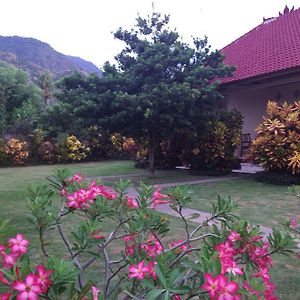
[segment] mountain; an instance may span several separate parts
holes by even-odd
[[[78,57],[69,56],[58,52],[52,48],[49,44],[45,43],[33,38],[27,38],[15,36],[3,37],[5,36],[0,36],[0,61],[4,61],[18,68],[28,71],[32,80],[36,81],[39,75],[44,73],[46,71],[50,72],[55,80],[58,79],[75,71],[81,72],[85,74],[95,73],[102,78],[103,74],[102,71],[90,62]]]

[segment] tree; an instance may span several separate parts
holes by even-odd
[[[213,110],[222,96],[216,91],[219,83],[216,79],[230,75],[234,68],[224,65],[222,55],[217,51],[211,51],[206,39],[194,39],[193,47],[182,42],[177,32],[169,29],[169,16],[162,16],[154,11],[146,20],[138,16],[136,26],[129,31],[120,28],[113,36],[126,44],[125,48],[116,57],[118,70],[123,76],[124,84],[122,90],[116,98],[114,105],[119,108],[116,114],[111,115],[112,124],[120,131],[137,139],[142,138],[148,141],[150,173],[154,176],[155,162],[155,151],[162,140],[175,130],[201,127],[201,116],[209,110]]]
[[[21,128],[24,129],[29,127],[33,127],[36,117],[39,113],[41,101],[41,94],[39,89],[34,85],[29,83],[27,73],[19,69],[10,66],[4,62],[0,62],[0,132],[2,133],[4,130],[17,131]]]
[[[40,87],[43,91],[44,101],[45,107],[46,109],[49,105],[49,102],[52,96],[53,92],[54,85],[53,83],[53,79],[51,75],[48,71],[45,71],[39,78],[39,85]]]

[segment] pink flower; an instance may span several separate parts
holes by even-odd
[[[36,269],[37,269],[37,274],[38,272],[37,278],[37,282],[40,286],[43,293],[46,293],[49,287],[51,286],[52,282],[49,278],[53,271],[51,270],[46,270],[43,265],[38,265]]]
[[[174,294],[172,297],[173,300],[182,300],[181,296],[177,294]]]
[[[103,232],[103,230],[96,230],[98,231],[94,231],[92,234],[92,238],[97,239],[101,239],[105,238],[105,236],[99,233]]]
[[[91,289],[92,289],[93,300],[98,300],[98,293],[101,291],[98,289],[94,286],[93,285]]]
[[[139,208],[139,204],[137,200],[130,197],[126,195],[125,194],[125,198],[127,199],[127,206],[132,209]]]
[[[4,274],[1,270],[0,272],[0,282],[6,285],[10,285],[10,283],[4,276]]]
[[[83,178],[82,177],[78,172],[76,175],[75,173],[71,179],[70,178],[70,183],[74,183],[75,181],[79,183],[80,184],[81,183]]]
[[[205,283],[201,286],[202,288],[208,291],[211,298],[214,299],[216,296],[219,289],[219,282],[218,275],[215,279],[211,274],[207,273],[208,274],[204,274]]]
[[[128,277],[131,278],[136,278],[142,280],[143,280],[149,271],[149,267],[145,265],[143,260],[136,265],[132,264],[130,265],[128,271],[129,269],[130,274],[128,274]]]
[[[19,293],[17,296],[17,300],[38,300],[38,295],[42,293],[42,291],[39,283],[38,282],[36,275],[32,274],[28,274],[30,275],[27,275],[24,281],[24,282],[19,281],[15,281],[12,285],[12,288],[18,291]]]
[[[151,276],[152,276],[155,281],[157,278],[158,278],[156,273],[155,270],[155,266],[157,263],[153,261],[150,261],[148,265],[148,271],[150,275]]]
[[[29,241],[24,239],[24,236],[21,234],[17,234],[15,238],[9,238],[8,241],[9,246],[11,249],[12,253],[18,254],[22,254],[27,252],[27,247],[29,243]]]
[[[10,300],[11,296],[11,293],[8,292],[0,294],[0,300]]]
[[[243,275],[244,273],[242,269],[238,267],[234,261],[232,261],[232,263],[226,268],[225,272],[230,273],[234,275]]]
[[[2,251],[1,254],[2,258],[2,262],[4,269],[9,269],[14,266],[19,256],[18,254],[14,253],[10,254],[6,254],[6,253]]]
[[[121,239],[126,242],[132,241],[136,238],[137,234],[133,233],[122,237]]]
[[[152,198],[152,202],[151,207],[154,209],[158,206],[156,205],[168,203],[170,202],[170,200],[169,196],[165,195],[160,193],[161,188],[157,186],[153,194]]]
[[[297,219],[296,218],[292,218],[290,221],[290,226],[292,227],[296,227],[297,225]]]
[[[237,283],[233,281],[228,281],[227,277],[225,275],[221,274],[217,275],[215,278],[210,274],[204,274],[205,282],[202,286],[202,288],[208,291],[210,295],[211,299],[222,300],[234,300],[241,299],[240,295],[235,293],[238,291],[239,287],[238,283]]]
[[[235,231],[231,231],[227,238],[232,242],[239,240],[241,240],[241,238],[240,234]]]
[[[136,251],[136,245],[134,244],[130,245],[126,245],[125,250],[126,255],[134,256],[134,255]]]

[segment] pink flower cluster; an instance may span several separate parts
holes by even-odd
[[[0,245],[0,251],[2,258],[2,264],[4,268],[5,269],[9,269],[15,265],[18,258],[22,255],[27,252],[27,248],[29,243],[30,242],[26,240],[22,234],[17,234],[15,238],[9,238],[8,241],[8,245],[6,246],[4,245]]]
[[[238,252],[234,247],[232,240],[232,237],[235,236],[234,240],[237,240],[241,238],[237,236],[235,232],[231,232],[229,236],[228,235],[228,240],[224,243],[219,244],[215,247],[218,252],[219,257],[222,269],[221,273],[223,274],[227,273],[231,273],[235,275],[243,275],[244,273],[242,269],[237,265],[234,258],[238,253]]]
[[[20,268],[16,265],[18,260],[21,256],[27,252],[27,248],[29,243],[22,234],[18,234],[13,238],[9,238],[7,245],[0,245],[0,251],[2,259],[2,264],[3,268],[7,270],[13,268],[14,266],[17,279],[11,282],[6,278],[4,272],[0,271],[0,281],[1,283],[10,287],[10,291],[0,294],[0,299],[7,300],[11,299],[14,290],[18,292],[16,299],[18,300],[22,300],[26,299],[31,300],[36,300],[40,294],[45,294],[50,286],[51,286],[52,282],[49,278],[52,272],[51,270],[47,270],[41,265],[37,266],[36,270],[36,274],[32,273],[28,274],[22,282],[20,275]]]
[[[224,277],[226,273],[230,273],[234,275],[243,275],[244,273],[242,269],[236,263],[235,258],[237,255],[247,252],[249,259],[258,267],[258,272],[251,276],[261,278],[266,288],[263,293],[266,300],[274,300],[278,298],[274,295],[275,285],[270,280],[269,269],[272,265],[272,261],[269,252],[269,244],[265,243],[260,246],[257,242],[261,240],[262,236],[255,236],[250,238],[244,243],[238,243],[236,246],[235,242],[241,241],[241,237],[237,232],[233,231],[227,236],[227,240],[223,243],[218,244],[216,247],[222,268],[221,270],[221,274],[214,278],[209,274],[205,277],[207,282],[202,287],[209,291],[212,299],[240,299],[238,294],[232,294],[232,298],[229,297],[225,298],[221,296],[219,287],[223,285],[226,277]],[[247,282],[245,282],[244,287],[250,295],[256,295],[259,299],[262,297],[262,293],[251,288]],[[235,293],[238,289],[233,289]],[[228,291],[229,294],[233,292]],[[231,282],[231,287],[233,282]]]
[[[156,209],[157,205],[161,204],[165,204],[170,202],[170,200],[169,196],[164,194],[160,193],[161,189],[159,186],[157,186],[152,196],[151,205],[152,208],[155,209]]]
[[[73,194],[69,193],[62,189],[61,194],[65,196],[68,200],[66,204],[68,208],[81,209],[88,207],[95,201],[96,197],[100,195],[107,199],[112,200],[116,198],[116,193],[108,188],[102,185],[96,185],[96,183],[95,182],[91,182],[87,189],[83,188],[76,190]]]
[[[264,243],[261,247],[251,243],[249,244],[248,245],[247,250],[250,260],[256,264],[258,268],[258,272],[253,275],[253,277],[256,277],[261,278],[266,288],[264,292],[265,299],[268,300],[274,300],[279,299],[275,296],[274,292],[276,287],[275,284],[271,282],[271,278],[269,274],[269,268],[272,267],[272,260],[269,254],[269,247],[270,247],[269,243]]]
[[[137,264],[138,265],[131,264],[128,269],[130,273],[128,275],[129,278],[136,278],[140,280],[142,280],[147,277],[151,277],[155,280],[157,279],[157,275],[155,271],[155,266],[156,262],[152,261],[149,262],[148,265],[146,265],[144,259]]]
[[[142,249],[146,252],[146,255],[152,258],[153,258],[160,254],[163,250],[161,243],[153,236],[151,236],[146,242],[141,244],[140,247]]]

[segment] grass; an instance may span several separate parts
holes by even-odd
[[[218,194],[222,196],[230,196],[239,207],[237,210],[238,215],[248,220],[254,224],[261,224],[271,227],[277,224],[284,219],[289,219],[294,216],[300,218],[300,204],[299,199],[289,194],[287,186],[278,186],[257,182],[250,177],[246,178],[240,178],[232,180],[190,186],[193,192],[193,202],[189,205],[193,208],[205,211],[210,210],[211,204],[215,202]]]

